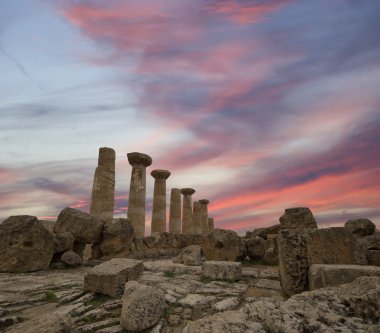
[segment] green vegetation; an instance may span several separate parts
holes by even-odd
[[[57,301],[57,297],[54,291],[45,291],[44,296],[44,300],[50,302],[55,302]]]
[[[111,299],[112,299],[112,297],[107,295],[97,293],[96,295],[95,293],[95,298],[84,303],[86,306],[90,305],[94,308],[95,308],[100,305],[106,302]]]
[[[176,276],[177,274],[173,271],[165,270],[163,273],[164,277],[169,277],[171,278]]]
[[[89,314],[83,318],[83,321],[87,323],[92,323],[96,322],[97,318],[95,314]]]

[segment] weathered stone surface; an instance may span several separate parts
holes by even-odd
[[[54,231],[54,229],[55,221],[49,220],[39,220],[40,222],[43,226],[44,227],[51,233],[55,232]]]
[[[151,235],[158,236],[162,232],[166,232],[166,180],[171,174],[168,170],[164,170],[156,169],[151,172],[152,177],[155,179],[154,187],[153,204],[152,214],[151,229]]]
[[[266,249],[266,242],[263,238],[256,236],[255,238],[247,239],[246,242],[248,253],[249,258],[253,260],[263,259]]]
[[[126,281],[139,279],[143,273],[144,267],[142,261],[130,259],[116,258],[105,262],[92,268],[90,272],[87,273],[84,279],[84,290],[89,291],[106,294],[112,296],[116,296],[123,293]]]
[[[311,264],[366,264],[365,250],[361,242],[351,233],[344,228],[327,228],[325,229],[311,229],[307,230],[297,229],[280,230],[277,241],[279,252],[279,265],[282,287],[285,294],[292,295],[308,289],[308,270]]]
[[[204,258],[202,252],[202,248],[198,245],[190,245],[182,250],[178,256],[173,260],[173,263],[177,263],[182,264],[189,266],[199,266],[203,264]]]
[[[215,229],[214,222],[214,218],[208,218],[208,228],[209,232],[211,232]]]
[[[368,263],[368,265],[379,266],[380,266],[380,250],[367,250],[366,254],[366,258]]]
[[[101,147],[99,151],[98,165],[95,171],[92,192],[90,208],[90,214],[106,219],[112,219],[113,215],[114,207],[115,176],[115,162],[116,156],[115,151],[111,148]]]
[[[277,224],[266,228],[258,228],[252,231],[247,231],[245,237],[246,238],[253,238],[257,236],[264,238],[266,241],[268,233],[269,234],[277,234],[281,228],[281,224]]]
[[[220,261],[208,261],[203,264],[201,274],[205,277],[212,279],[240,280],[242,273],[242,265],[240,262]]]
[[[74,242],[75,238],[70,232],[65,232],[63,233],[55,233],[53,234],[54,238],[54,253],[58,253],[68,251],[73,249]]]
[[[172,188],[171,191],[170,203],[169,224],[169,232],[176,233],[181,233],[181,190],[177,188]]]
[[[279,260],[278,259],[278,252],[277,252],[272,248],[268,248],[265,252],[263,259],[267,262],[273,265],[278,265]]]
[[[63,253],[60,259],[62,262],[70,266],[74,266],[73,267],[82,265],[83,262],[81,257],[79,255],[72,251],[68,251]]]
[[[142,285],[136,282],[133,281],[126,283],[121,315],[121,323],[124,328],[129,331],[143,331],[151,327],[156,324],[164,313],[166,306],[165,298],[163,293],[155,288]]]
[[[195,201],[193,204],[193,213],[192,217],[193,229],[193,233],[196,234],[202,234],[202,229],[201,225],[202,221],[201,210],[201,205],[199,201]]]
[[[358,219],[354,219],[348,220],[345,224],[345,228],[350,232],[359,237],[363,237],[373,235],[376,227],[374,223],[368,219],[360,218]]]
[[[53,255],[54,245],[53,235],[41,224],[35,216],[22,215],[20,216],[12,216],[3,221],[0,225],[0,272],[27,272],[47,269],[51,260]]]
[[[129,252],[134,234],[134,231],[131,222],[127,219],[121,218],[113,219],[105,224],[101,237],[100,242],[94,245],[93,257],[101,257],[109,259],[115,257],[126,257],[129,253]]]
[[[146,167],[152,165],[152,158],[145,154],[136,152],[132,152],[127,154],[128,160],[132,167],[130,186],[128,205],[128,218],[131,222],[134,229],[135,237],[144,237],[145,231],[145,212],[146,190]]]
[[[101,234],[103,226],[105,222],[104,220],[97,217],[75,209],[68,207],[61,211],[57,219],[57,221],[54,227],[54,233],[60,233],[69,232],[73,234],[76,241],[83,243],[93,244],[99,241]]]
[[[380,327],[379,323],[380,311],[380,278],[374,276],[370,277],[362,277],[349,284],[317,290],[295,295],[286,301],[281,301],[269,298],[256,300],[250,304],[247,304],[238,311],[244,313],[247,321],[260,322],[265,328],[265,332],[281,332],[288,333],[305,332],[326,333],[340,332],[375,333],[379,331]]]
[[[31,319],[25,322],[18,324],[7,330],[7,333],[38,333],[74,333],[78,332],[75,328],[73,322],[69,316],[61,314],[59,310],[49,313],[48,313],[43,316]]]
[[[285,209],[285,213],[281,216],[279,220],[280,220],[281,228],[285,229],[306,228],[318,228],[316,222],[312,213],[309,208],[303,207],[298,207],[296,208],[291,208]]]
[[[191,196],[195,193],[195,190],[190,188],[184,188],[180,190],[183,195],[183,199],[182,218],[182,233],[187,234],[192,234],[193,232],[193,215],[192,200]]]
[[[237,234],[237,233],[231,230],[215,229],[214,228],[213,232],[203,236],[201,245],[203,253],[207,260],[235,261],[242,257],[244,253],[244,249],[242,240]]]
[[[213,315],[190,323],[187,332],[190,333],[218,333],[222,332],[235,333],[247,332],[252,333],[266,333],[263,327],[260,323],[254,322],[247,320],[247,316],[243,312],[237,311],[227,311],[222,313],[218,313]]]
[[[364,276],[380,276],[380,267],[369,266],[361,265],[325,265],[315,264],[310,266],[308,274],[309,280],[309,284],[310,290],[333,286],[338,286],[342,284],[349,283],[355,280],[356,278]]]
[[[368,250],[380,250],[380,236],[378,235],[370,235],[372,236],[367,236],[360,239]]]

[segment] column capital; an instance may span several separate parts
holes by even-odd
[[[151,176],[155,179],[164,179],[166,180],[172,174],[168,170],[156,169],[151,172]]]
[[[205,205],[209,204],[210,201],[206,199],[202,199],[198,201],[201,203],[199,204]]]
[[[149,155],[137,152],[132,152],[127,154],[128,159],[129,163],[133,166],[138,165],[142,165],[145,167],[147,167],[151,165],[152,163],[152,159]]]
[[[182,194],[185,195],[190,195],[190,196],[195,193],[195,190],[191,188],[182,188],[181,191]]]

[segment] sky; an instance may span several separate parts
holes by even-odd
[[[192,200],[209,199],[209,216],[214,217],[216,227],[232,229],[242,235],[248,230],[277,224],[285,208],[306,206],[311,209],[320,227],[341,226],[350,218],[370,218],[380,229],[380,19],[380,1],[328,0],[234,0],[0,0],[0,221],[11,215],[35,215],[42,219],[54,219],[64,207],[69,206],[88,212],[99,147],[113,147],[116,152],[116,190],[115,217],[126,217],[131,168],[125,154],[135,151],[149,154],[154,162],[147,170],[147,199],[146,234],[149,234],[154,180],[149,173],[154,169],[166,169],[172,172],[167,182],[168,203],[171,188],[191,187],[196,190]]]

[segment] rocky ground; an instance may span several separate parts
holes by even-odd
[[[167,308],[159,323],[146,332],[176,333],[209,332],[256,332],[260,333],[291,332],[380,332],[380,277],[367,277],[358,279],[353,283],[337,288],[330,288],[299,294],[287,300],[283,297],[279,281],[278,268],[274,266],[243,266],[243,279],[237,282],[229,281],[213,281],[200,276],[201,267],[173,264],[171,259],[165,260],[148,260],[144,262],[145,270],[138,283],[156,287],[164,292],[167,303]],[[75,269],[53,270],[22,274],[0,274],[0,332],[14,333],[75,332],[121,333],[126,332],[120,325],[120,315],[123,299],[83,292],[83,279],[90,266]]]

